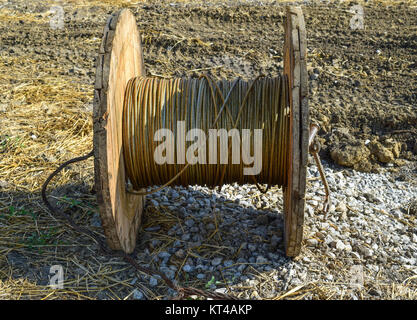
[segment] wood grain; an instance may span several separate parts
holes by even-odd
[[[287,183],[284,189],[284,219],[285,223],[284,236],[286,255],[292,257],[296,256],[300,253],[303,236],[306,180],[306,168],[308,157],[308,128],[309,116],[307,96],[308,94],[306,60],[306,33],[304,19],[302,11],[300,7],[287,7],[286,12],[284,52],[284,73],[287,75],[289,84],[290,123],[289,140],[289,151],[287,157]]]
[[[144,197],[126,193],[126,181],[122,145],[122,121],[123,101],[126,84],[130,78],[140,75],[145,75],[140,35],[137,28],[135,18],[129,10],[125,9],[113,14],[109,17],[105,26],[97,60],[93,115],[94,129],[94,152],[95,182],[97,197],[102,224],[109,246],[115,250],[122,250],[128,253],[132,253],[135,247],[138,228],[140,224],[143,209]]]

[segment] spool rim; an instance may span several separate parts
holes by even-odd
[[[307,94],[308,96],[306,57],[306,33],[304,19],[302,11],[300,7],[286,7],[285,33],[284,50],[284,73],[288,76],[289,88],[290,118],[289,151],[287,157],[287,183],[284,187],[284,233],[285,251],[287,256],[292,257],[296,256],[300,253],[303,236],[303,230],[306,184],[306,169],[308,157],[308,137],[309,131],[308,127],[309,117]]]
[[[137,232],[140,224],[143,209],[144,197],[126,193],[126,179],[121,138],[121,117],[123,109],[124,91],[128,80],[134,76],[145,75],[141,42],[135,18],[129,9],[123,9],[110,15],[104,28],[102,41],[99,51],[97,63],[93,109],[93,126],[94,134],[93,138],[94,150],[95,185],[98,205],[103,228],[109,247],[114,250],[122,250],[127,253],[133,252],[136,244]]]

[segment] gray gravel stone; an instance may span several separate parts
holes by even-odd
[[[307,239],[307,241],[306,242],[308,246],[313,247],[317,246],[318,244],[318,240],[313,238],[311,239]]]
[[[262,215],[260,215],[256,217],[256,223],[259,225],[267,225],[268,223],[268,216],[264,214]]]
[[[217,266],[221,264],[223,259],[221,257],[217,257],[213,259],[212,258],[211,265],[213,266]]]
[[[150,277],[149,284],[152,288],[153,287],[157,286],[158,282],[158,280],[154,277]]]
[[[158,207],[159,205],[159,204],[156,200],[152,199],[149,199],[150,203],[151,206]]]
[[[134,289],[133,293],[132,295],[133,299],[138,300],[143,300],[144,298],[144,294],[140,291],[138,289]]]
[[[172,255],[171,254],[165,251],[162,251],[158,253],[158,257],[162,259],[167,258],[168,258]]]
[[[182,241],[189,241],[191,237],[191,235],[187,233],[186,233],[182,235],[181,238]]]
[[[100,227],[102,226],[101,221],[100,215],[97,213],[95,213],[92,218],[91,221],[91,225],[94,227]]]
[[[256,259],[256,263],[260,264],[267,263],[268,263],[268,261],[265,257],[261,256],[258,256]]]
[[[190,265],[187,264],[183,266],[183,271],[189,273],[193,272],[195,269],[196,268]]]
[[[184,222],[185,225],[190,228],[194,226],[195,222],[193,219],[186,219]]]

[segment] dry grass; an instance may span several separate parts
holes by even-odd
[[[75,156],[88,153],[92,147],[92,126],[90,104],[94,86],[77,81],[76,76],[65,76],[59,66],[54,66],[34,60],[29,56],[0,56],[0,63],[0,299],[90,299],[95,298],[128,299],[135,288],[140,288],[151,300],[160,298],[160,288],[150,289],[135,279],[137,275],[127,269],[126,264],[117,259],[109,259],[97,253],[97,246],[88,238],[78,234],[50,215],[41,202],[39,190],[46,177],[61,163]],[[60,202],[63,210],[72,214],[76,221],[83,225],[91,225],[91,220],[97,213],[95,197],[87,191],[93,186],[93,164],[91,159],[84,164],[75,166],[73,171],[65,170],[56,182],[51,184],[51,189],[63,189],[73,196],[64,197],[60,192],[54,192],[54,200]],[[166,208],[147,208],[143,229],[158,225],[162,228],[157,232],[143,232],[143,238],[161,240],[161,245],[152,253],[156,254],[171,245],[176,239],[165,234],[180,219]],[[189,248],[184,257],[173,260],[179,271],[188,257],[212,257],[216,255],[228,256],[228,248],[222,245],[221,233],[218,228],[219,218],[214,214],[207,223],[212,222],[216,227],[202,245]],[[339,282],[308,282],[285,290],[279,295],[266,296],[273,299],[302,299],[308,297],[323,299],[334,298],[335,287],[341,287]],[[273,291],[272,285],[276,270],[260,275],[254,267],[248,266],[258,281],[257,287],[241,285],[236,292],[239,297],[257,298]],[[35,278],[45,268],[59,263],[64,267],[66,278],[63,290],[53,289],[46,284],[40,285]],[[393,299],[401,298],[416,299],[415,277],[410,277],[401,284],[377,282],[381,290],[388,292]],[[2,8],[0,12],[0,23],[23,20],[28,23],[41,24],[48,23],[47,14],[24,13]],[[78,1],[72,0],[77,7],[102,6],[133,6],[141,1],[94,0]],[[304,256],[319,260],[325,258],[305,248]],[[189,279],[187,284],[204,287],[206,282]],[[380,0],[382,4],[389,5],[400,2]],[[228,286],[227,281],[218,278],[219,285]],[[186,279],[185,274],[177,273],[176,279]],[[91,227],[97,234],[102,235],[102,229]],[[140,246],[150,246],[147,241]],[[416,1],[406,1],[412,5]],[[157,265],[151,261],[151,267]]]

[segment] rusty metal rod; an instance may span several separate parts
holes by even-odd
[[[313,123],[311,124],[310,125],[309,141],[308,143],[309,147],[310,147],[319,129],[319,126],[316,124]]]
[[[320,127],[316,124],[310,124],[309,143],[309,150],[311,154],[312,154],[315,160],[320,176],[324,186],[325,192],[325,198],[323,206],[323,211],[326,218],[331,202],[330,191],[326,177],[322,166],[319,154],[320,148],[320,144],[316,141],[314,141],[316,135]]]

